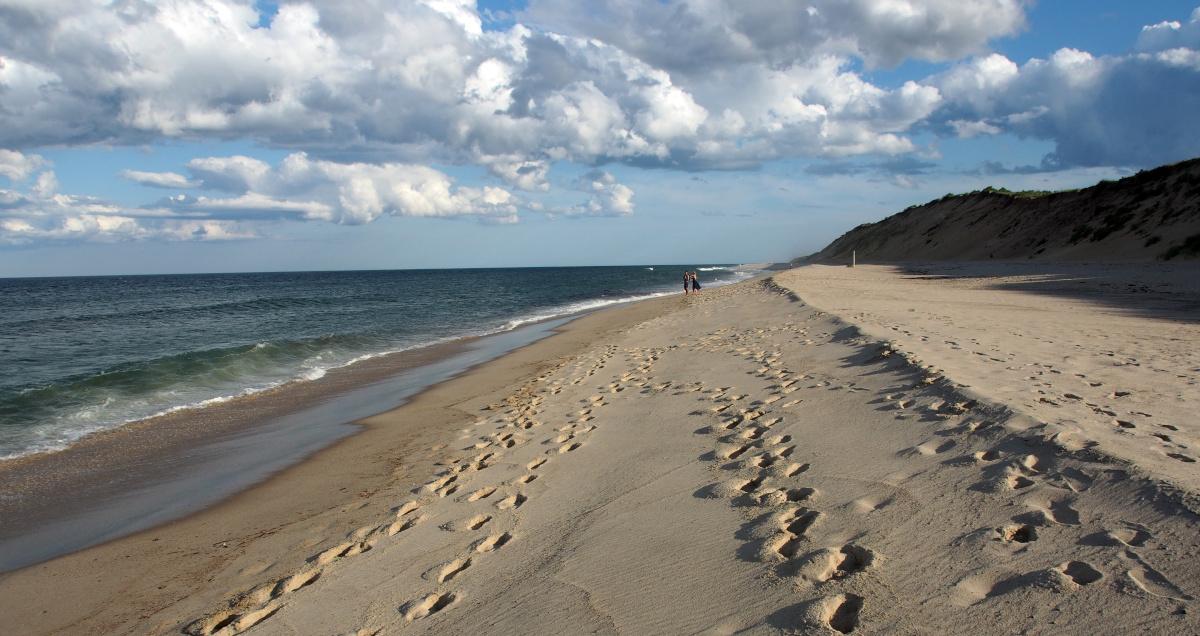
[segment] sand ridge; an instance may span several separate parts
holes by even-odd
[[[913,363],[952,377],[958,384],[1059,428],[1059,439],[1065,446],[1095,449],[1133,463],[1136,467],[1195,491],[1200,489],[1200,474],[1194,468],[1200,452],[1193,450],[1200,438],[1194,417],[1200,397],[1200,328],[1195,321],[1200,304],[1199,269],[1194,266],[959,264],[900,267],[862,266],[856,268],[812,266],[785,272],[776,278],[816,306],[840,315],[874,337],[887,341]]]
[[[795,633],[946,633],[1069,630],[1195,631],[1196,521],[1187,493],[1068,440],[1062,430],[957,384],[947,373],[806,304],[802,295],[773,281],[753,281],[680,300],[680,309],[646,321],[576,356],[562,360],[497,402],[469,405],[478,414],[445,449],[433,475],[379,519],[319,548],[294,572],[229,594],[221,605],[181,623],[189,634],[285,633]]]

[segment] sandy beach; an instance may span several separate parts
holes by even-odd
[[[364,430],[238,496],[181,520],[0,577],[0,614],[22,633],[354,634],[429,633],[1191,633],[1200,630],[1196,605],[1200,575],[1195,460],[1199,327],[1195,268],[943,264],[935,267],[804,267],[690,296],[667,297],[590,314],[549,337],[432,388],[403,407],[363,421]]]
[[[1200,22],[1200,1],[877,0],[782,2],[715,0],[0,1],[0,636],[768,635],[1200,635]]]

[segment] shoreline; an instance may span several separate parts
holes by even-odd
[[[548,335],[489,360],[463,369],[458,375],[427,385],[400,405],[351,422],[359,430],[344,435],[271,474],[185,515],[42,561],[0,573],[0,602],[0,612],[12,617],[18,612],[31,622],[15,621],[36,631],[53,631],[70,626],[56,622],[64,617],[49,617],[59,628],[39,622],[48,617],[27,615],[26,611],[44,594],[63,594],[62,585],[75,588],[67,595],[81,601],[80,617],[99,612],[113,601],[102,591],[95,595],[83,581],[112,577],[138,583],[158,577],[131,566],[137,555],[162,551],[190,557],[179,559],[162,574],[161,584],[146,587],[145,594],[154,599],[191,585],[178,571],[192,570],[191,578],[202,579],[206,561],[225,559],[222,553],[239,541],[205,541],[207,533],[217,531],[249,540],[293,535],[302,531],[282,532],[274,522],[280,518],[290,519],[289,524],[319,526],[321,517],[337,517],[339,526],[380,510],[374,501],[355,511],[344,500],[354,492],[373,495],[384,489],[402,492],[416,484],[407,476],[426,472],[434,467],[433,453],[448,444],[455,433],[450,424],[469,418],[456,405],[479,397],[480,389],[494,394],[519,382],[547,360],[565,356],[618,330],[670,310],[679,300],[670,295],[611,306],[541,323],[560,323]],[[280,555],[279,565],[294,565],[297,545],[267,550]],[[215,599],[188,590],[174,600],[212,603]],[[106,432],[98,435],[108,438],[123,436]],[[270,565],[254,574],[270,571]]]
[[[459,335],[435,338],[425,343],[392,350],[364,353],[337,365],[320,369],[320,375],[313,378],[296,376],[272,385],[259,388],[249,388],[240,392],[207,398],[197,402],[174,405],[148,415],[104,425],[97,429],[72,438],[61,447],[27,450],[0,457],[0,471],[28,460],[72,450],[76,447],[93,439],[170,421],[177,417],[189,417],[227,406],[242,407],[252,400],[270,398],[282,391],[293,391],[305,386],[322,383],[331,374],[350,373],[385,365],[399,357],[410,355],[423,356],[426,352],[468,344],[483,339],[499,336],[550,321],[573,318],[610,307],[675,295],[673,289],[613,298],[600,297],[552,307],[532,313],[517,315],[506,321],[505,325],[478,332],[468,332]],[[738,272],[755,271],[742,264],[727,269]],[[733,284],[744,279],[722,282],[715,282],[714,286]]]
[[[397,409],[437,384],[469,373],[492,360],[557,333],[560,326],[598,311],[662,297],[651,296],[566,315],[535,319],[507,330],[441,341],[426,346],[374,356],[330,370],[323,378],[297,381],[201,407],[181,409],[89,434],[63,449],[30,454],[0,461],[0,479],[7,485],[0,506],[0,575],[196,514],[299,463],[344,438],[363,432],[362,420]]]
[[[0,575],[198,513],[300,462],[341,439],[362,432],[362,419],[398,408],[432,386],[471,371],[493,359],[555,333],[557,327],[594,313],[676,295],[670,291],[652,291],[618,298],[594,298],[515,317],[503,327],[486,333],[434,340],[431,344],[387,353],[365,355],[311,380],[297,379],[264,390],[238,395],[212,403],[180,408],[90,433],[61,449],[37,452],[0,460],[0,479],[8,486],[0,501]],[[715,282],[714,288],[754,278],[753,266],[735,266],[733,282]]]

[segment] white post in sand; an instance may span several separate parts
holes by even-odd
[[[851,269],[852,268],[856,266],[856,250],[852,250],[852,261],[850,265]]]

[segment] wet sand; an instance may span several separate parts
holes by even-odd
[[[276,389],[199,409],[188,409],[89,436],[61,452],[40,454],[0,463],[0,479],[6,486],[0,509],[0,572],[19,568],[175,519],[199,510],[260,481],[345,436],[358,432],[357,420],[395,408],[420,391],[521,346],[547,336],[570,319],[560,318],[489,336],[470,338],[373,358],[331,372],[319,381],[289,383]]]

